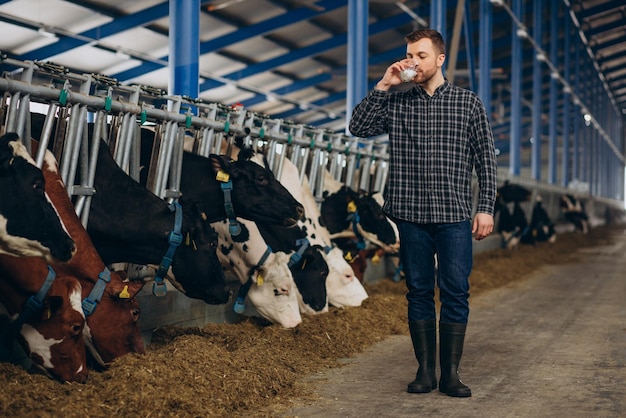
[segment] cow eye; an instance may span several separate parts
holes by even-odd
[[[262,185],[267,185],[268,183],[268,177],[265,175],[259,175],[257,178],[257,183],[261,184]]]
[[[37,192],[44,193],[45,189],[45,184],[43,181],[39,180],[33,183],[33,189]]]

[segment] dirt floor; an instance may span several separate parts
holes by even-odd
[[[145,356],[129,355],[119,359],[106,371],[91,371],[88,384],[62,384],[39,375],[31,375],[11,364],[0,364],[0,416],[23,417],[110,417],[116,415],[138,417],[274,416],[291,407],[291,398],[307,399],[307,384],[301,378],[328,368],[340,367],[339,359],[353,356],[391,335],[408,334],[406,314],[405,283],[382,278],[377,284],[365,285],[370,297],[358,308],[331,309],[328,313],[306,318],[297,328],[287,330],[248,318],[236,324],[213,324],[200,328],[164,328],[156,331]],[[606,243],[605,227],[596,227],[587,235],[572,233],[559,235],[556,244],[522,245],[514,251],[498,250],[476,255],[471,281],[471,294],[476,295],[525,278],[542,265],[568,263],[581,256],[574,249]]]

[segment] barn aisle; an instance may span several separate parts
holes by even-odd
[[[526,281],[481,295],[473,300],[463,359],[460,370],[461,378],[472,389],[473,397],[462,399],[448,397],[436,391],[422,395],[406,393],[406,385],[413,377],[416,365],[408,336],[394,336],[375,346],[356,358],[346,360],[346,366],[308,377],[320,398],[311,405],[297,402],[285,415],[292,417],[433,417],[437,416],[456,417],[588,417],[592,416],[613,417],[626,416],[626,312],[624,303],[626,292],[626,232],[620,229],[612,245],[580,249],[581,263],[545,267]]]

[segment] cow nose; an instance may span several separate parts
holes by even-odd
[[[296,210],[297,210],[298,218],[298,219],[303,220],[305,219],[305,210],[303,206],[298,206]]]
[[[55,261],[62,262],[67,262],[73,257],[76,252],[76,245],[74,240],[68,237],[59,248],[53,246],[51,250],[51,254]]]

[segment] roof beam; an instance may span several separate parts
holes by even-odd
[[[324,52],[346,44],[347,40],[347,34],[343,33],[315,44],[293,51],[287,53],[269,60],[248,66],[244,69],[233,72],[222,77],[228,79],[235,81],[266,71],[270,71],[276,68],[289,63],[312,56],[320,54]],[[369,32],[370,36],[390,29],[394,29],[398,26],[409,22],[413,19],[407,15],[402,13],[387,19],[373,23],[369,27]],[[200,86],[200,92],[221,86],[225,83],[215,80],[208,80]]]
[[[614,10],[625,6],[624,1],[622,0],[614,0],[601,2],[598,5],[587,8],[583,8],[577,13],[581,19],[587,19],[592,17],[597,14],[603,13],[610,12]]]
[[[325,0],[318,5],[326,9],[322,12],[315,11],[308,8],[299,8],[284,14],[246,27],[240,28],[220,37],[200,43],[200,54],[202,55],[217,51],[226,47],[234,43],[239,42],[255,37],[263,36],[279,29],[298,22],[311,19],[329,11],[346,6],[347,0]],[[155,62],[144,62],[144,63],[125,71],[113,75],[113,77],[121,81],[125,81],[164,67],[162,64]],[[167,63],[167,55],[158,59]]]
[[[149,8],[139,11],[133,14],[117,18],[106,24],[90,29],[79,34],[79,37],[96,40],[104,38],[151,22],[167,16],[169,12],[169,3],[166,1]],[[89,43],[89,41],[68,36],[58,35],[60,37],[58,41],[47,46],[36,49],[16,57],[21,60],[41,60],[67,51]]]

